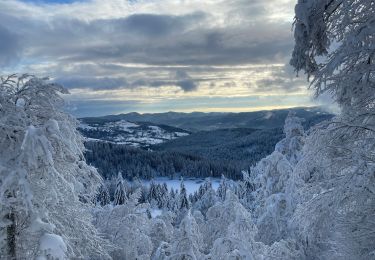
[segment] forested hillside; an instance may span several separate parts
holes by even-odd
[[[171,138],[173,140],[164,140],[152,146],[152,142],[145,142],[139,146],[146,149],[138,149],[129,147],[134,145],[140,135],[147,137],[147,133],[137,126],[132,130],[127,130],[125,134],[127,142],[117,142],[119,137],[111,138],[112,135],[118,136],[125,135],[121,131],[111,128],[110,132],[102,127],[91,127],[95,124],[114,124],[112,120],[104,123],[102,118],[92,118],[88,121],[92,125],[89,129],[82,129],[82,124],[80,131],[87,137],[95,137],[95,140],[89,138],[85,143],[87,150],[85,154],[88,163],[98,168],[99,173],[107,180],[117,176],[118,172],[122,172],[124,177],[130,180],[135,177],[147,179],[160,176],[167,176],[171,178],[177,178],[181,176],[190,177],[218,177],[225,176],[232,179],[238,179],[242,177],[242,171],[247,170],[261,159],[273,151],[275,144],[283,138],[282,128],[264,128],[264,125],[257,125],[259,129],[247,128],[240,128],[220,129],[208,131],[201,131]],[[304,115],[308,114],[307,118],[303,119],[302,123],[305,127],[309,127],[313,124],[332,117],[329,113],[311,114],[302,109],[298,109],[299,113]],[[279,118],[275,119],[268,118],[268,125],[278,125]],[[186,133],[182,130],[171,127],[170,130]],[[269,111],[269,113],[283,113],[287,110],[280,111]],[[150,136],[149,139],[158,138]],[[144,129],[149,129],[147,124]],[[113,121],[122,123],[124,121]],[[253,121],[254,126],[257,121]]]
[[[168,142],[161,146],[152,146],[153,151],[134,148],[125,145],[101,142],[85,142],[86,150],[85,157],[88,162],[98,168],[99,173],[106,179],[110,179],[117,176],[118,172],[122,172],[123,176],[130,180],[135,177],[143,179],[149,179],[153,177],[163,176],[167,176],[171,178],[177,178],[181,176],[188,177],[220,177],[223,175],[232,179],[238,179],[242,177],[242,170],[246,170],[252,165],[271,152],[274,146],[283,136],[281,129],[265,130],[243,129],[233,129],[229,130],[221,130],[206,132],[200,132],[187,137],[176,138],[176,142]]]
[[[119,172],[130,181],[134,178],[149,179],[160,176],[166,176],[172,178],[179,178],[180,176],[191,177],[219,177],[223,174],[231,178],[236,179],[241,178],[241,168],[234,164],[227,163],[227,161],[213,160],[200,156],[169,151],[155,152],[134,148],[124,145],[100,142],[85,142],[86,150],[85,156],[88,163],[94,165],[105,179],[116,178]]]

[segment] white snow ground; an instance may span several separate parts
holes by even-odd
[[[204,183],[205,179],[206,178],[185,178],[183,181],[188,195],[193,193],[199,189],[200,185]],[[172,187],[174,190],[179,190],[181,181],[180,179],[170,179],[167,177],[158,177],[152,180],[156,183],[161,184],[166,183],[169,191],[170,191]],[[213,189],[216,190],[219,186],[220,182],[220,178],[210,178],[211,180]],[[149,185],[151,181],[149,180],[143,180],[144,185]]]

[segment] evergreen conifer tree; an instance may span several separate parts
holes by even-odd
[[[119,172],[117,180],[116,189],[114,195],[114,205],[120,205],[124,204],[127,199],[126,191],[124,185],[124,180],[123,180],[121,172]]]

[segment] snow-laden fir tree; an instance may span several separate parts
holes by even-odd
[[[98,229],[115,247],[111,248],[109,253],[113,259],[150,259],[153,249],[153,245],[150,236],[151,221],[146,214],[149,205],[145,204],[139,204],[140,190],[138,190],[130,195],[128,199],[122,204],[116,206],[108,205],[102,208],[98,208],[94,213],[94,224]]]
[[[0,249],[2,257],[8,259],[33,259],[38,257],[51,259],[86,258],[90,257],[107,258],[104,248],[106,244],[104,240],[100,239],[91,223],[91,218],[89,212],[100,178],[96,170],[85,163],[82,152],[83,146],[80,135],[76,130],[76,121],[61,111],[62,99],[59,94],[67,92],[64,88],[47,80],[25,75],[20,76],[13,75],[1,78],[0,87]]]
[[[245,172],[244,177],[244,181],[240,182],[240,187],[244,190],[245,205],[250,205],[259,231],[257,238],[268,245],[283,238],[287,238],[290,232],[287,223],[294,211],[292,204],[292,198],[289,186],[293,183],[290,179],[293,172],[294,167],[299,161],[303,155],[302,149],[305,141],[304,131],[302,125],[302,120],[290,112],[285,121],[284,130],[286,137],[277,143],[275,147],[275,151],[251,168],[251,179]],[[242,183],[251,183],[246,186]]]
[[[179,210],[188,209],[190,206],[188,199],[187,192],[183,181],[182,179],[180,186],[180,192],[178,198],[179,196],[179,202],[178,206]]]
[[[292,240],[281,240],[269,246],[256,241],[255,237],[258,231],[256,226],[253,221],[250,213],[240,202],[237,196],[231,190],[227,190],[225,202],[220,202],[209,209],[206,216],[207,221],[200,226],[206,245],[210,251],[209,259],[296,259],[304,259],[303,254],[298,247],[296,242]]]
[[[169,198],[169,193],[168,188],[166,183],[164,182],[160,187],[160,198],[158,202],[158,207],[161,208],[166,208],[168,207],[168,203],[170,199]]]
[[[194,218],[191,214],[190,209],[180,224],[179,229],[176,233],[175,238],[174,236],[172,247],[172,251],[170,257],[172,259],[180,260],[187,259],[197,260],[202,258],[201,250],[202,246],[202,236],[198,226]]]
[[[104,206],[110,203],[110,197],[109,192],[107,187],[104,183],[100,186],[97,197],[97,202],[102,206]]]
[[[203,215],[205,215],[208,209],[214,205],[217,201],[218,199],[215,191],[212,187],[212,184],[209,178],[200,186],[199,190],[198,188],[198,193],[195,200],[194,207],[195,210],[199,210]]]
[[[288,115],[285,120],[284,129],[285,138],[276,144],[275,149],[277,151],[284,155],[286,158],[294,167],[302,156],[302,151],[304,144],[305,136],[304,129],[302,125],[303,119],[296,116],[295,112],[290,111]]]
[[[156,206],[157,202],[159,199],[159,193],[157,185],[154,181],[155,180],[151,180],[150,185],[150,186],[147,198],[148,198],[148,201],[151,205]]]
[[[188,259],[193,260],[204,259],[204,255],[202,253],[202,248],[203,242],[201,233],[199,227],[191,213],[189,209],[186,215],[181,222],[178,229],[174,232],[174,236],[171,243],[161,243],[159,247],[156,251],[153,259],[162,260],[183,260]]]
[[[172,211],[173,212],[177,211],[177,207],[178,205],[177,201],[178,195],[178,191],[175,191],[172,187],[168,197],[168,201],[167,206],[168,210]]]
[[[114,193],[114,200],[113,204],[116,205],[120,205],[124,204],[127,199],[127,194],[125,189],[124,180],[120,171],[118,174],[117,180],[116,189]]]

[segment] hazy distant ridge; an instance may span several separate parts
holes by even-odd
[[[219,129],[236,128],[246,128],[269,129],[283,126],[286,117],[289,111],[295,111],[297,116],[305,119],[305,127],[309,127],[314,124],[321,121],[332,117],[331,113],[325,112],[321,107],[313,107],[311,108],[296,108],[276,110],[248,112],[235,113],[215,112],[210,113],[198,112],[187,113],[175,112],[158,113],[150,114],[152,113],[141,114],[134,112],[125,114],[101,116],[102,117],[92,117],[80,118],[83,122],[88,123],[109,122],[122,120],[126,120],[132,122],[148,122],[156,124],[163,124],[183,129],[194,132],[199,131],[203,131]]]

